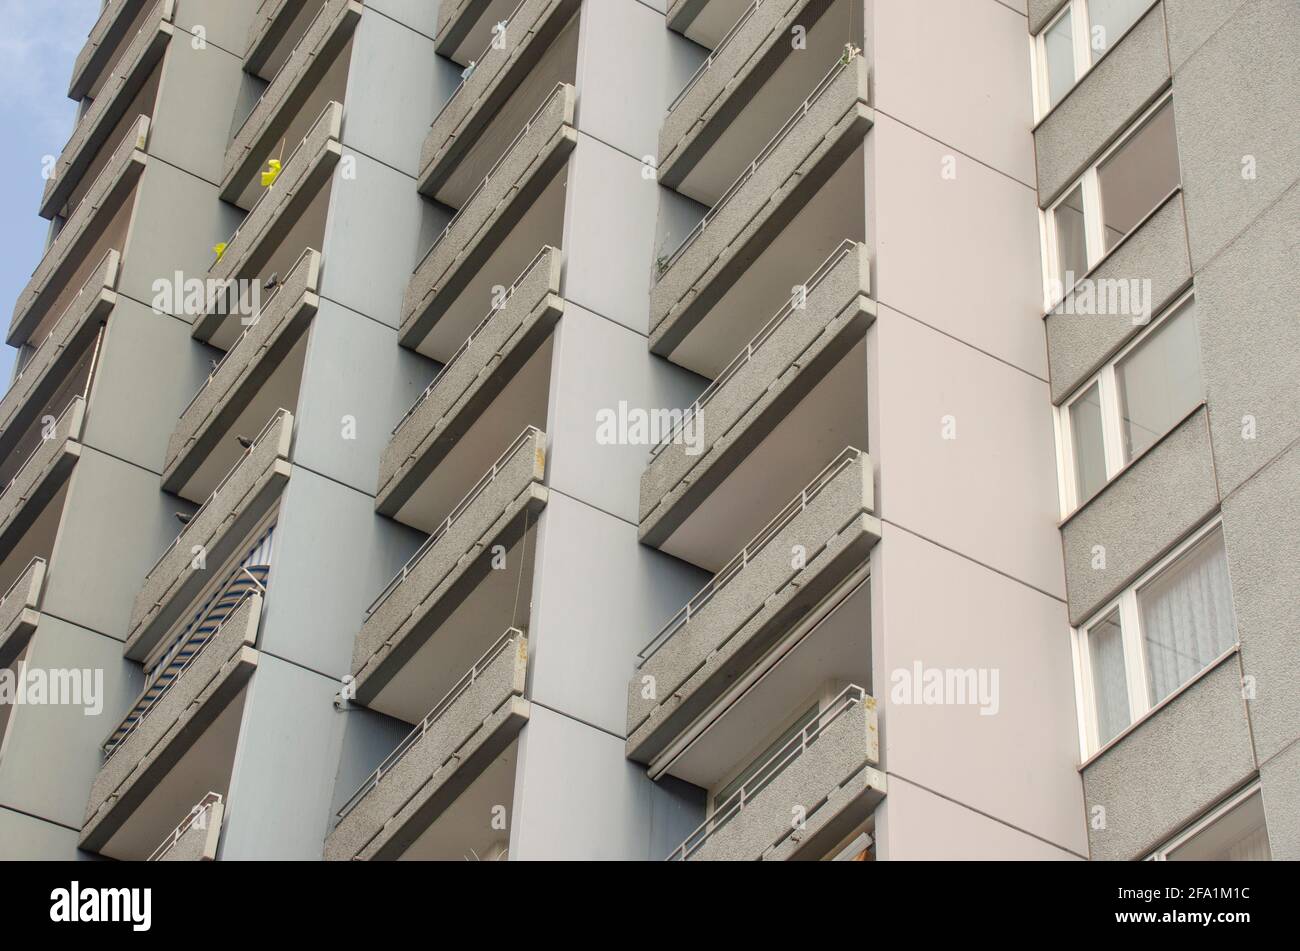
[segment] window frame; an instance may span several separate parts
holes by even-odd
[[[1115,597],[1102,605],[1071,630],[1071,645],[1075,672],[1081,763],[1086,764],[1120,741],[1154,713],[1165,706],[1239,648],[1239,633],[1236,627],[1235,603],[1233,607],[1234,639],[1231,645],[1205,665],[1199,672],[1168,695],[1152,703],[1147,686],[1147,660],[1143,642],[1141,618],[1138,600],[1139,592],[1180,560],[1188,552],[1217,533],[1222,537],[1222,516],[1215,515],[1158,559]],[[1098,740],[1096,698],[1088,639],[1088,631],[1113,612],[1118,610],[1130,715],[1129,724],[1103,743]]]
[[[1122,472],[1145,454],[1151,447],[1128,460],[1124,459],[1123,420],[1117,372],[1117,367],[1152,338],[1166,323],[1182,313],[1185,307],[1195,305],[1195,289],[1189,286],[1147,323],[1135,336],[1108,358],[1101,368],[1080,382],[1058,406],[1054,407],[1055,426],[1058,442],[1059,486],[1061,518],[1066,519],[1102,492]],[[1080,498],[1076,475],[1076,456],[1071,409],[1096,383],[1098,387],[1101,407],[1105,481],[1097,491],[1087,498]],[[1195,405],[1200,406],[1205,400],[1203,396]],[[1167,433],[1156,439],[1157,444]]]
[[[1056,227],[1056,211],[1078,187],[1082,186],[1087,272],[1075,276],[1076,283],[1095,271],[1103,261],[1122,246],[1170,196],[1182,188],[1181,156],[1175,154],[1179,167],[1178,184],[1140,218],[1134,228],[1119,238],[1111,248],[1106,249],[1099,169],[1111,158],[1158,112],[1166,106],[1172,107],[1172,88],[1167,88],[1132,122],[1126,127],[1113,143],[1100,153],[1077,178],[1071,181],[1054,201],[1041,211],[1045,261],[1044,276],[1044,292],[1045,310],[1049,313],[1071,293],[1074,287],[1065,285],[1065,274],[1061,272]],[[1055,281],[1060,283],[1060,296],[1053,295]]]
[[[1253,796],[1260,796],[1262,809],[1262,784],[1258,778],[1224,800],[1205,815],[1180,833],[1174,836],[1151,852],[1146,858],[1147,861],[1167,861],[1170,854],[1215,824],[1237,808],[1243,805]],[[1265,819],[1267,830],[1267,815]]]
[[[1034,76],[1033,91],[1036,122],[1041,122],[1072,93],[1074,89],[1154,7],[1157,0],[1147,0],[1142,11],[1127,29],[1101,52],[1096,52],[1091,46],[1092,26],[1088,0],[1068,0],[1062,9],[1047,22],[1038,33],[1030,37]],[[1046,45],[1047,34],[1067,16],[1071,21],[1074,74],[1072,83],[1057,103],[1053,104],[1050,97],[1050,78]]]

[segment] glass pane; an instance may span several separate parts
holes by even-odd
[[[1087,639],[1096,711],[1098,746],[1105,745],[1130,724],[1130,714],[1124,656],[1119,615],[1117,609],[1087,630]]]
[[[1095,382],[1090,388],[1070,405],[1069,409],[1074,465],[1077,504],[1081,504],[1090,498],[1107,482],[1099,388]]]
[[[1169,861],[1266,861],[1272,859],[1261,796],[1255,793],[1167,855]]]
[[[1171,429],[1204,395],[1201,373],[1199,343],[1194,302],[1190,301],[1162,323],[1152,335],[1115,367],[1124,443],[1125,462],[1133,459]]]
[[[1145,9],[1150,6],[1150,0],[1088,0],[1088,11],[1090,23],[1090,45],[1094,62],[1113,46],[1139,18]]]
[[[1075,282],[1082,278],[1088,271],[1088,263],[1082,186],[1077,186],[1056,208],[1053,215],[1056,233],[1058,278],[1062,283],[1061,294],[1069,291]]]
[[[1075,80],[1074,43],[1070,9],[1065,12],[1044,34],[1044,43],[1049,97],[1048,108],[1054,106],[1073,87]]]
[[[1101,198],[1102,220],[1105,236],[1105,246],[1108,251],[1160,203],[1181,181],[1175,133],[1173,108],[1167,102],[1098,169]]]
[[[1236,641],[1235,619],[1222,533],[1217,531],[1189,550],[1164,572],[1137,593],[1147,662],[1150,702],[1155,705],[1199,673]]]

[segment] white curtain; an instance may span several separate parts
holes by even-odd
[[[1087,634],[1096,712],[1098,747],[1108,742],[1130,724],[1130,716],[1124,652],[1118,611],[1112,613],[1089,629]]]
[[[1197,674],[1235,642],[1236,634],[1231,592],[1221,532],[1217,532],[1190,550],[1172,566],[1137,594],[1145,645],[1152,704],[1158,703]]]

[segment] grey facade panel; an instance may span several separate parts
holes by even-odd
[[[7,486],[0,490],[0,557],[8,553],[11,545],[33,522],[46,504],[64,483],[82,453],[81,442],[85,412],[85,400],[78,395],[61,414],[55,424],[50,438],[42,440],[19,468]]]
[[[831,73],[811,94],[811,100],[775,146],[769,146],[761,160],[708,214],[708,218],[663,265],[650,295],[651,348],[655,353],[669,354],[797,214],[835,168],[856,148],[874,122],[869,100],[868,65],[860,55]]]
[[[1256,768],[1242,696],[1240,669],[1236,655],[1230,655],[1210,671],[1086,765],[1082,771],[1089,821],[1089,844],[1092,859],[1115,860],[1139,859],[1251,777]]]
[[[1207,411],[1203,405],[1157,442],[1068,519],[1062,528],[1070,624],[1078,625],[1217,509],[1219,500],[1208,429]]]
[[[784,311],[786,318],[774,326],[754,351],[743,351],[733,373],[724,369],[706,405],[695,415],[693,425],[701,431],[701,445],[671,442],[654,455],[640,480],[640,537],[646,544],[659,545],[709,496],[746,457],[846,354],[862,341],[876,313],[870,297],[870,261],[864,245],[856,244],[843,252],[820,280],[808,283],[805,309]]]
[[[779,0],[757,4],[749,17],[724,45],[714,50],[689,89],[679,93],[680,99],[665,117],[660,127],[658,180],[663,186],[676,187],[786,58],[795,52],[790,39],[792,25],[796,23],[808,29],[831,5],[831,0]]]
[[[394,515],[517,372],[551,332],[563,311],[564,301],[559,295],[563,256],[557,249],[545,247],[512,288],[501,307],[494,308],[446,365],[397,429],[381,457],[376,508],[381,514]]]
[[[162,478],[162,488],[176,493],[193,474],[284,358],[306,331],[319,306],[320,253],[310,249],[302,255],[269,301],[262,305],[257,318],[231,348],[182,414],[169,440]]]
[[[25,342],[44,316],[59,288],[79,262],[78,255],[87,253],[97,236],[96,226],[109,218],[131,194],[147,163],[145,150],[150,126],[149,120],[142,116],[117,149],[46,251],[29,282],[17,299],[7,341],[14,346]]]
[[[185,670],[105,761],[92,786],[80,840],[81,848],[100,850],[166,774],[194,744],[250,679],[257,665],[256,639],[263,597],[253,593],[227,619]]]
[[[372,608],[357,637],[353,657],[357,701],[364,704],[373,698],[390,678],[434,634],[438,624],[490,569],[489,558],[482,557],[495,543],[508,545],[523,535],[524,512],[536,513],[545,505],[548,490],[541,484],[545,474],[545,435],[534,430],[517,440],[489,474],[490,478],[479,486],[442,525]]]
[[[1300,682],[1300,562],[1300,537],[1295,529],[1300,523],[1300,444],[1294,445],[1232,494],[1226,496],[1223,503],[1223,526],[1243,670],[1254,690],[1246,693],[1255,748],[1261,762],[1269,759],[1300,738],[1300,695],[1293,687]]]
[[[294,421],[293,415],[285,411],[277,416],[189,521],[147,576],[135,601],[124,652],[131,659],[144,660],[170,626],[182,617],[202,587],[212,580],[211,571],[218,570],[279,497],[292,471],[290,462]],[[203,569],[194,568],[196,547],[203,552]]]
[[[39,610],[47,566],[45,560],[37,558],[33,560],[13,583],[0,600],[0,669],[8,667],[21,653],[34,631],[39,620]]]
[[[316,18],[234,136],[227,151],[221,186],[223,199],[234,202],[245,183],[275,150],[289,125],[291,116],[307,102],[315,86],[350,39],[364,9],[358,0],[328,0]]]
[[[402,314],[401,343],[416,347],[474,273],[538,197],[567,160],[578,140],[574,126],[576,91],[572,85],[561,82],[549,96],[507,152],[439,236],[412,275],[405,294]]]
[[[1174,105],[1193,265],[1198,271],[1300,178],[1300,97],[1295,94],[1300,85],[1300,6],[1290,0],[1256,0],[1241,5],[1226,24],[1185,63],[1174,82]]]
[[[522,634],[515,630],[502,649],[459,691],[448,696],[412,734],[396,760],[381,768],[382,774],[367,780],[368,789],[326,838],[325,859],[332,860],[398,858],[438,816],[495,759],[524,726],[528,716],[528,703],[523,697],[527,675],[528,645]]]
[[[433,196],[469,150],[495,113],[517,88],[579,7],[579,0],[525,0],[511,17],[502,49],[490,45],[471,73],[457,89],[435,118],[423,146],[420,158],[419,188],[422,193]]]
[[[738,674],[748,669],[806,614],[865,562],[880,533],[880,524],[873,516],[873,473],[869,456],[859,452],[838,463],[814,485],[820,487],[795,500],[777,523],[761,532],[757,544],[732,560],[660,635],[661,641],[628,683],[627,756],[648,763],[719,697]],[[792,567],[790,552],[801,545],[808,554],[803,568]]]
[[[1091,70],[1039,125],[1034,133],[1037,156],[1039,198],[1041,207],[1051,204],[1097,155],[1116,139],[1161,92],[1170,80],[1163,7],[1158,4]]]
[[[1103,289],[1111,282],[1150,281],[1150,307],[1152,316],[1158,315],[1191,280],[1192,275],[1188,253],[1182,192],[1176,192],[1106,257],[1088,276],[1092,289]],[[1053,403],[1058,404],[1143,327],[1127,315],[1079,314],[1077,290],[1045,317]]]

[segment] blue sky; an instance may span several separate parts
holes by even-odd
[[[6,131],[0,147],[0,203],[4,223],[0,235],[0,325],[7,329],[14,301],[28,281],[43,252],[48,223],[36,214],[44,183],[41,175],[43,156],[59,154],[72,129],[77,105],[65,96],[73,63],[100,11],[100,0],[0,0],[0,22],[5,25],[0,34],[0,128]],[[15,351],[0,344],[0,391],[8,388]]]

